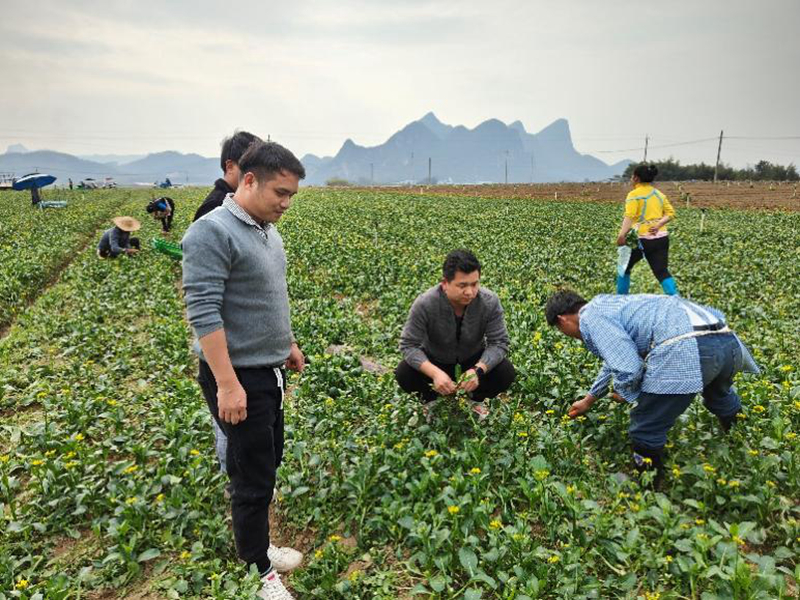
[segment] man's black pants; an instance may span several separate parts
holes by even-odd
[[[515,379],[515,371],[513,365],[505,358],[481,378],[479,387],[473,392],[472,397],[473,401],[483,401],[488,398],[493,398],[508,389]],[[431,387],[432,380],[424,374],[410,366],[406,361],[401,361],[395,371],[395,376],[398,384],[405,392],[417,394],[423,403],[427,403],[436,399],[438,395]],[[459,363],[463,373],[475,366],[482,354],[482,352]],[[455,381],[455,364],[446,364],[431,360],[433,364],[444,371]]]
[[[271,566],[267,553],[269,546],[269,507],[276,481],[276,471],[282,460],[284,443],[284,418],[282,406],[282,387],[285,380],[285,371],[271,367],[249,368],[235,368],[236,375],[247,395],[247,418],[236,425],[220,421],[217,400],[217,385],[211,369],[206,362],[200,361],[198,380],[212,415],[225,433],[228,440],[226,460],[227,472],[231,482],[231,501],[234,538],[239,557],[248,564],[255,564],[263,575]]]

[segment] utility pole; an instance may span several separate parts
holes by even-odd
[[[428,164],[428,185],[432,185],[432,159],[433,158],[429,157]]]
[[[721,150],[722,143],[723,139],[723,130],[721,130],[719,140],[718,151],[717,155],[715,168],[714,173],[714,183],[717,184],[718,174],[718,170],[720,162]]]
[[[647,162],[647,158],[649,141],[649,134],[646,134],[644,152],[643,162],[645,163]]]
[[[272,141],[271,140],[271,136],[272,135],[268,134],[268,142]]]

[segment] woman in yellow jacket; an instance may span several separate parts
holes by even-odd
[[[666,196],[652,185],[658,170],[655,165],[639,165],[635,169],[631,178],[634,188],[627,196],[625,206],[625,214],[617,240],[617,246],[625,246],[629,230],[635,227],[638,237],[638,245],[631,253],[627,268],[623,276],[617,275],[617,294],[628,294],[630,286],[630,274],[633,266],[644,257],[667,295],[678,295],[677,286],[668,269],[669,236],[665,225],[675,217],[675,211]]]

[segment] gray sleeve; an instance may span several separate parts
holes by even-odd
[[[485,335],[486,343],[486,347],[479,361],[487,365],[488,370],[492,369],[496,366],[506,357],[509,347],[509,339],[504,320],[504,312],[499,299],[495,297],[493,302],[488,306],[486,331]]]
[[[183,275],[183,287],[189,321],[199,339],[223,327],[222,310],[224,291],[231,269],[230,245],[224,230],[216,224],[207,220],[201,220],[196,222],[189,228],[182,241],[183,259],[182,263]]]
[[[410,310],[408,318],[403,328],[400,339],[399,348],[405,361],[415,370],[419,370],[421,365],[425,362],[429,360],[423,349],[423,344],[427,336],[427,314],[420,296],[414,302]]]
[[[124,252],[126,248],[120,245],[119,235],[121,231],[115,227],[111,231],[109,238],[110,250],[110,255],[114,257],[118,256]]]

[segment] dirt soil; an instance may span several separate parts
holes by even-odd
[[[656,182],[656,186],[668,197],[675,207],[679,209],[686,206],[687,198],[690,206],[709,209],[728,208],[751,210],[771,210],[800,211],[800,191],[796,182],[723,182],[716,183],[696,181],[676,182]],[[516,184],[407,186],[401,187],[371,187],[362,189],[409,194],[515,199],[612,202],[621,204],[631,188],[629,183],[609,183]]]

